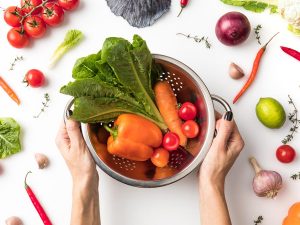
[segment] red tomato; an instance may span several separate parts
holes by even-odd
[[[47,2],[43,8],[42,14],[42,18],[46,24],[50,25],[51,26],[56,26],[63,22],[64,18],[64,12],[62,8],[53,2]]]
[[[197,114],[197,110],[195,106],[195,105],[190,102],[186,102],[184,103],[183,103],[179,110],[179,117],[184,120],[194,120]]]
[[[27,17],[24,22],[24,28],[27,34],[30,36],[34,38],[40,38],[45,35],[46,29],[46,25],[44,21],[38,16],[29,16],[31,17]]]
[[[159,149],[155,149],[151,158],[152,163],[156,166],[159,167],[164,167],[168,164],[169,160],[169,153],[166,149],[162,148],[157,148]]]
[[[295,151],[291,146],[287,145],[283,145],[279,147],[278,148],[276,152],[276,156],[279,161],[283,163],[289,163],[293,161],[296,155],[296,153]]]
[[[26,83],[32,87],[36,88],[39,87],[43,86],[45,82],[45,77],[43,73],[39,70],[35,69],[32,69],[28,71],[25,76],[24,81]]]
[[[27,14],[35,7],[36,7],[42,4],[42,0],[21,0],[21,7],[23,11]],[[39,14],[41,12],[42,8],[40,7],[36,9],[30,14],[34,15]]]
[[[69,10],[68,11],[74,10],[79,6],[80,0],[58,0],[58,4],[65,10]]]
[[[8,32],[7,37],[7,38],[9,42],[13,47],[18,48],[22,48],[26,47],[29,43],[29,38],[27,34],[20,28],[13,28]]]
[[[179,137],[176,133],[170,132],[169,132],[165,134],[163,138],[163,147],[167,150],[171,151],[176,150],[179,146],[180,142],[180,138]]]
[[[189,120],[183,123],[181,129],[182,127],[182,131],[187,138],[195,138],[199,133],[200,129],[199,125],[196,122],[192,120]]]
[[[11,6],[7,8],[4,13],[4,19],[7,24],[13,27],[19,27],[21,25],[20,22],[24,14],[20,8],[15,6]]]

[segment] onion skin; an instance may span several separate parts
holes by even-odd
[[[247,40],[251,31],[251,26],[249,21],[247,17],[243,14],[239,12],[229,12],[225,14],[218,20],[218,21],[215,28],[215,32],[217,37],[222,44],[229,46],[233,46],[238,45],[242,43]]]

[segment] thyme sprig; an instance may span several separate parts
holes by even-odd
[[[189,33],[188,35],[181,33],[177,33],[177,35],[181,35],[186,37],[187,38],[195,39],[193,40],[198,43],[204,42],[206,47],[206,48],[210,49],[212,46],[208,39],[208,37],[202,36],[203,37],[195,36],[191,36]]]
[[[261,28],[262,30],[262,25],[258,24],[260,25],[258,25],[254,28],[255,36],[256,34],[256,39],[259,45],[261,45],[260,37],[261,39],[260,32]]]
[[[290,128],[289,132],[286,136],[281,142],[284,144],[286,144],[291,141],[294,137],[295,131],[296,133],[299,127],[298,123],[300,123],[300,120],[298,118],[298,111],[290,95],[288,95],[289,100],[288,103],[293,106],[294,109],[293,109],[292,113],[289,113],[288,118],[291,123],[292,123],[292,127]]]
[[[42,107],[39,113],[35,116],[33,117],[35,118],[39,118],[40,115],[44,112],[45,112],[45,110],[48,106],[49,108],[50,97],[48,93],[45,93],[44,96],[44,101],[42,103]]]
[[[255,221],[254,219],[254,224],[257,225],[262,223],[263,219],[263,217],[262,216],[258,216],[258,217]]]
[[[22,56],[19,57],[18,55],[17,58],[16,56],[13,62],[12,62],[10,67],[9,70],[10,71],[14,70],[14,68],[17,62],[19,61],[23,61],[24,59],[24,57]]]
[[[293,174],[290,178],[293,180],[300,180],[300,172]]]

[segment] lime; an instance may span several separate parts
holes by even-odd
[[[258,118],[262,124],[269,128],[275,129],[282,127],[286,119],[286,114],[283,107],[282,106],[276,99],[268,97],[269,98],[260,98],[260,99],[256,106],[256,114]]]

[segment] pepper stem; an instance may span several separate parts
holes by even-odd
[[[106,125],[104,125],[104,128],[112,135],[115,140],[116,136],[117,138],[118,132],[116,129],[111,128]]]
[[[280,32],[278,32],[272,36],[269,40],[262,48],[266,48],[268,44],[272,41],[274,37],[278,35]]]
[[[30,171],[28,171],[25,177],[24,182],[25,189],[28,187],[27,182],[27,177],[29,173],[33,173]]]
[[[184,7],[181,7],[181,9],[178,15],[176,16],[179,17],[180,16],[182,12]]]
[[[256,175],[258,173],[262,170],[257,161],[254,157],[251,157],[250,156],[249,161],[255,171]]]

